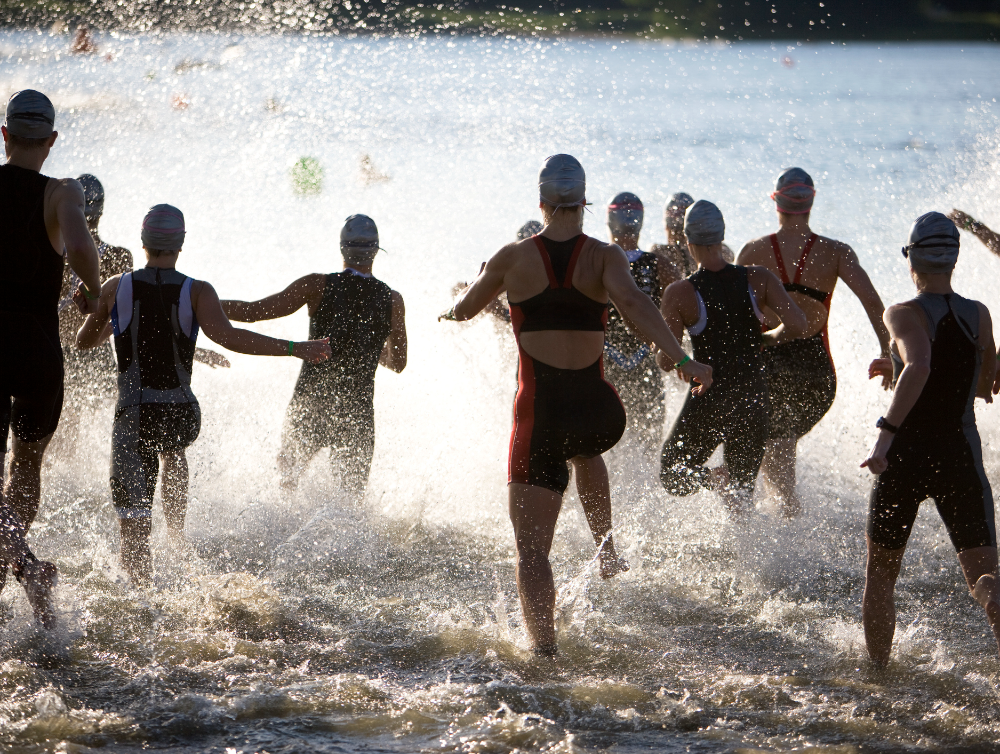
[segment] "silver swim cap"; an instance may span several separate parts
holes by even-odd
[[[959,254],[960,234],[954,222],[940,212],[929,212],[919,217],[910,229],[909,244],[902,249],[903,256],[908,258],[912,269],[919,273],[949,273],[955,268]]]
[[[665,225],[673,231],[678,232],[683,229],[684,221],[684,215],[688,207],[695,203],[692,196],[685,192],[676,192],[668,200],[664,209],[664,217]]]
[[[776,202],[778,211],[787,214],[805,214],[810,213],[815,195],[814,183],[812,177],[802,169],[797,167],[787,168],[777,179],[774,192],[769,196]]]
[[[517,240],[525,240],[541,232],[544,228],[541,222],[534,220],[529,220],[520,227],[517,232]]]
[[[166,251],[174,251],[182,248],[186,232],[183,213],[178,209],[168,204],[159,204],[150,208],[144,218],[141,233],[141,240],[144,247],[151,250]]]
[[[704,200],[699,200],[688,208],[685,215],[684,230],[689,242],[693,244],[707,246],[722,243],[725,235],[725,225],[723,215],[717,206],[711,202]]]
[[[641,200],[634,194],[630,192],[621,192],[609,201],[607,219],[609,228],[614,235],[623,232],[638,235],[643,225],[644,209]]]
[[[538,182],[540,201],[555,208],[585,206],[586,175],[584,170],[578,159],[566,154],[558,154],[547,158],[540,169]]]
[[[94,176],[90,174],[82,174],[77,179],[81,184],[84,190],[85,198],[85,207],[84,214],[88,220],[96,220],[100,218],[103,213],[105,195],[103,187],[100,181]]]
[[[35,139],[48,137],[53,133],[55,113],[53,105],[47,96],[35,90],[27,89],[14,93],[7,102],[5,117],[5,125],[9,133],[19,137]]]
[[[373,258],[379,249],[379,237],[376,224],[371,218],[363,214],[356,214],[347,218],[340,234],[340,244],[341,250],[345,257],[364,259]]]

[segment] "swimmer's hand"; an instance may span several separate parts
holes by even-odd
[[[228,368],[232,366],[229,360],[222,355],[212,350],[201,348],[195,348],[194,360],[207,365],[214,369],[218,367]]]
[[[992,388],[992,394],[996,395],[1000,394],[1000,369],[998,369],[997,373],[994,380]]]
[[[448,310],[440,314],[437,319],[439,323],[441,320],[451,321],[458,321],[455,315],[454,306]]]
[[[702,395],[709,389],[713,381],[712,373],[713,371],[712,367],[692,360],[683,365],[676,371],[687,381],[693,380],[699,384],[691,390],[692,394],[697,395]]]
[[[958,209],[954,209],[946,216],[955,223],[958,228],[975,232],[978,223],[968,214]]]
[[[83,316],[96,312],[98,308],[99,296],[100,291],[98,291],[98,296],[94,297],[87,296],[84,292],[84,284],[80,282],[77,289],[74,293],[72,299]]]
[[[886,471],[888,464],[886,456],[894,438],[894,434],[882,428],[875,443],[869,453],[867,458],[861,463],[860,468],[867,468],[873,475],[878,475]]]
[[[329,337],[318,340],[314,340],[298,342],[294,343],[294,346],[292,355],[310,363],[318,363],[324,361],[330,357],[332,353],[329,343]]]
[[[891,386],[893,371],[892,363],[890,358],[878,358],[873,360],[869,366],[868,373],[869,380],[879,377],[882,379],[882,383],[883,389],[889,389]]]

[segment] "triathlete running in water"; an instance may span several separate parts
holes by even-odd
[[[684,221],[686,209],[694,203],[694,199],[687,192],[676,192],[668,199],[664,208],[664,224],[667,240],[667,244],[654,244],[650,250],[668,263],[669,279],[662,280],[664,288],[671,283],[684,278],[695,272],[697,265],[688,250],[687,243],[684,233]],[[728,245],[722,244],[723,259],[729,263],[734,261],[735,256]]]
[[[44,452],[59,422],[63,397],[63,366],[59,338],[58,302],[64,262],[63,249],[71,267],[82,280],[80,306],[93,308],[100,285],[97,254],[84,217],[84,191],[75,179],[51,179],[39,173],[59,134],[54,129],[55,110],[44,93],[22,89],[8,100],[2,132],[7,162],[0,167],[0,283],[4,291],[0,304],[0,482],[2,478],[9,430],[13,431],[10,475],[0,495],[0,589],[5,584],[7,564],[24,587],[37,621],[50,628],[56,622],[49,595],[57,577],[55,565],[35,559],[24,540],[39,507],[41,466]]]
[[[625,407],[630,425],[650,448],[658,447],[662,439],[664,420],[664,372],[657,366],[650,344],[633,332],[612,303],[608,310],[608,322],[605,347],[605,376],[616,388]],[[644,217],[644,208],[638,196],[629,192],[621,192],[610,201],[607,210],[607,221],[612,243],[616,244],[624,251],[629,262],[631,274],[636,284],[659,307],[663,289],[676,279],[673,266],[663,257],[640,249],[638,243]]]
[[[970,232],[979,240],[993,253],[1000,256],[1000,234],[992,230],[983,223],[975,219],[963,211],[954,208],[947,216],[961,229]]]
[[[569,474],[566,462],[573,462],[581,498],[603,517],[604,547],[613,550],[609,481],[601,455],[615,445],[625,430],[626,414],[613,387],[603,377],[603,358],[608,297],[645,337],[656,344],[687,376],[700,382],[699,393],[711,386],[711,368],[690,360],[666,326],[649,297],[634,284],[625,255],[617,246],[589,238],[581,232],[585,202],[585,173],[577,159],[563,153],[545,159],[538,182],[545,227],[539,236],[506,245],[488,261],[475,282],[462,294],[449,315],[460,321],[471,319],[503,292],[508,293],[513,328],[519,351],[518,382],[509,457],[509,508],[517,551],[517,582],[526,629],[535,653],[545,655],[556,654],[554,618],[555,588],[548,556]]]
[[[663,296],[661,311],[674,336],[679,339],[686,328],[691,337],[695,359],[713,367],[713,387],[706,393],[689,395],[663,447],[661,458],[661,482],[668,492],[682,497],[703,488],[718,490],[733,517],[745,516],[750,512],[754,486],[763,456],[768,427],[768,386],[763,370],[761,347],[803,333],[807,319],[781,285],[780,280],[765,267],[735,265],[726,262],[722,249],[725,230],[723,215],[713,203],[701,199],[688,208],[684,225],[688,248],[699,268],[694,274],[669,286]],[[763,306],[776,313],[781,325],[762,334]],[[724,446],[724,465],[710,470],[704,465],[720,443]],[[657,360],[667,369],[671,362],[660,355]]]
[[[778,177],[772,197],[776,204],[779,229],[775,233],[750,242],[740,251],[738,264],[763,266],[778,275],[794,301],[807,314],[808,326],[802,337],[784,333],[769,344],[764,353],[771,402],[770,427],[762,470],[767,491],[776,498],[784,516],[798,516],[802,506],[796,491],[796,448],[798,440],[810,431],[828,411],[834,400],[837,382],[827,334],[827,321],[832,294],[838,279],[842,279],[861,302],[875,332],[883,357],[888,353],[888,334],[882,322],[883,304],[856,254],[847,244],[815,234],[810,228],[809,221],[815,193],[813,180],[802,168],[789,168]],[[774,314],[764,308],[765,322],[769,329],[778,324]]]
[[[408,360],[404,301],[400,294],[372,275],[373,262],[379,249],[378,231],[373,219],[361,214],[348,217],[339,237],[344,267],[342,272],[309,274],[293,282],[284,291],[254,302],[224,300],[223,307],[231,320],[249,322],[285,317],[306,306],[310,317],[310,338],[329,338],[333,356],[327,362],[303,365],[285,418],[279,462],[282,488],[294,491],[302,471],[321,448],[329,448],[331,465],[338,472],[342,489],[361,495],[366,490],[374,448],[374,375],[380,364],[397,373],[403,371]]]
[[[188,471],[183,451],[194,442],[200,432],[201,410],[190,386],[196,339],[200,327],[214,342],[233,351],[255,355],[294,356],[307,361],[322,361],[331,352],[325,339],[295,343],[235,328],[226,317],[212,285],[187,277],[174,269],[185,239],[184,217],[180,210],[166,203],[152,207],[143,220],[141,236],[147,264],[141,269],[110,278],[102,287],[96,312],[89,315],[78,333],[77,344],[83,349],[99,346],[113,333],[118,365],[118,400],[112,434],[110,486],[121,529],[121,563],[132,580],[139,585],[150,583],[152,572],[150,545],[152,503],[161,459],[164,463],[163,502],[167,524],[174,532],[182,529],[187,505]]]
[[[907,543],[921,501],[932,498],[951,538],[972,597],[983,607],[1000,650],[1000,591],[997,580],[997,555],[993,495],[983,467],[981,443],[973,405],[977,396],[991,403],[996,369],[992,321],[985,305],[955,294],[950,282],[959,252],[960,235],[953,221],[934,211],[916,219],[904,250],[918,294],[914,299],[887,308],[884,318],[892,339],[891,358],[873,361],[869,376],[893,379],[894,393],[888,410],[876,423],[880,434],[863,464],[876,476],[870,498],[868,515],[866,583],[863,600],[863,622],[869,656],[877,666],[888,664],[895,626],[894,590]]]

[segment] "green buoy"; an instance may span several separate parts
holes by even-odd
[[[318,160],[312,157],[302,157],[291,168],[290,173],[293,189],[298,195],[313,195],[318,194],[322,191],[323,169]]]

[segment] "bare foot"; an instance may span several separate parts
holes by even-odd
[[[630,564],[623,558],[618,556],[614,549],[609,552],[602,550],[600,557],[600,572],[601,578],[607,580],[619,574],[630,570]]]
[[[51,601],[51,593],[57,582],[57,568],[53,563],[35,560],[26,562],[21,570],[19,579],[23,586],[28,600],[32,608],[36,622],[40,623],[45,629],[52,630],[56,624],[56,620]]]

